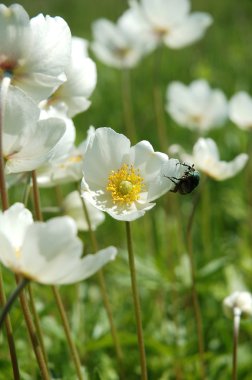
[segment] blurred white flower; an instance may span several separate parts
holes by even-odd
[[[167,89],[167,99],[166,110],[177,123],[183,127],[187,127],[192,130],[197,130],[201,132],[205,132],[213,128],[219,127],[224,123],[228,116],[228,103],[226,98],[222,91],[218,89],[211,89],[207,81],[203,80],[195,80],[188,86],[176,81],[170,84]]]
[[[195,168],[196,168],[204,173],[208,176],[214,179],[219,181],[224,180],[230,178],[234,176],[243,169],[246,164],[248,159],[248,155],[244,153],[240,154],[231,161],[230,162],[222,161],[220,159],[219,152],[216,144],[213,139],[209,138],[199,138],[194,146],[192,155],[185,153],[181,147],[177,145],[172,147],[172,152],[175,153],[175,148],[181,159],[190,162],[194,163]]]
[[[131,147],[129,139],[109,128],[98,128],[90,139],[86,151],[83,165],[82,196],[99,209],[106,212],[114,218],[118,220],[127,221],[131,221],[143,216],[145,212],[156,205],[151,202],[170,190],[175,185],[165,177],[163,171],[163,165],[167,163],[169,159],[166,154],[154,151],[150,143],[146,141],[142,141]],[[166,175],[171,177],[176,175],[176,165],[171,165],[171,170],[167,164],[166,169]]]
[[[83,247],[81,241],[77,236],[77,230],[75,222],[69,217],[60,217],[54,218],[46,222],[34,222],[30,211],[24,207],[22,203],[16,203],[4,212],[0,212],[0,242],[1,246],[0,261],[14,272],[34,281],[45,284],[68,284],[80,281],[89,277],[97,271],[104,265],[115,258],[117,248],[109,247],[93,255],[88,255],[82,258]]]
[[[233,96],[230,101],[229,106],[229,116],[231,120],[234,123],[240,128],[246,130],[252,129],[252,97],[248,94],[245,92],[239,92]]]
[[[13,4],[9,8],[0,3],[0,33],[1,37],[0,50],[0,80],[6,74],[11,75],[12,84],[22,89],[37,101],[47,98],[66,78],[64,72],[70,58],[71,46],[71,33],[67,24],[62,18],[39,15],[29,20],[29,16],[21,5],[17,4]]]
[[[240,313],[242,317],[247,318],[252,316],[252,294],[246,291],[235,291],[229,296],[224,299],[223,304],[224,310],[227,316],[228,316],[232,318],[236,312]]]
[[[62,204],[65,214],[73,218],[75,221],[79,230],[82,231],[88,231],[89,227],[84,213],[82,200],[78,191],[74,191],[67,195]],[[96,229],[105,219],[105,214],[99,210],[87,201],[85,202],[89,217],[91,225],[92,230],[96,230]]]
[[[30,97],[27,96],[24,92],[13,86],[10,86],[6,99],[3,117],[3,154],[5,161],[5,169],[7,174],[12,173],[17,173],[34,170],[43,165],[50,157],[55,146],[65,133],[66,127],[64,121],[58,118],[48,118],[44,120],[39,120],[40,116],[40,110]]]
[[[41,108],[56,108],[56,110],[62,111],[62,105],[66,108],[65,110],[67,117],[74,117],[76,114],[87,110],[91,103],[89,99],[97,83],[97,75],[96,66],[92,59],[88,57],[87,48],[88,42],[81,38],[73,37],[72,42],[71,59],[65,70],[66,77],[66,81],[60,86],[57,89],[48,99],[40,103]]]
[[[40,168],[37,172],[37,179],[39,186],[44,187],[49,187],[54,186],[58,184],[80,181],[83,176],[83,164],[84,156],[88,142],[90,138],[94,133],[95,129],[91,126],[87,133],[87,138],[80,143],[77,147],[73,145],[65,157],[59,158],[54,158],[48,161],[47,164]]]
[[[147,50],[155,49],[162,42],[167,46],[174,49],[182,48],[193,43],[203,37],[206,28],[210,26],[212,22],[212,18],[208,13],[198,12],[190,13],[190,0],[142,0],[138,2],[135,0],[130,0],[130,9],[125,12],[123,16],[123,25],[135,39],[143,42]]]
[[[108,20],[104,19],[100,19],[95,21],[92,26],[94,41],[92,45],[92,49],[99,60],[100,60],[105,64],[119,69],[126,68],[131,68],[137,65],[142,57],[145,50],[144,46],[138,42],[137,38],[131,34],[126,26],[125,28],[120,18],[115,24]]]

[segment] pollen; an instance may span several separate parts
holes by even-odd
[[[139,195],[144,187],[143,179],[140,174],[140,170],[136,169],[131,165],[124,164],[121,168],[116,171],[111,171],[108,179],[108,183],[106,189],[107,191],[111,192],[112,198],[114,204],[125,205],[130,205],[135,201],[139,199]]]

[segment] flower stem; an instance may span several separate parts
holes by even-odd
[[[137,135],[134,120],[132,106],[131,86],[130,79],[130,75],[129,70],[125,69],[123,70],[122,71],[122,93],[123,111],[125,127],[127,132],[127,134],[132,143],[136,143],[137,141]]]
[[[5,176],[5,169],[3,153],[3,123],[4,111],[6,99],[7,94],[10,83],[10,78],[5,76],[4,77],[1,82],[0,93],[0,189],[2,208],[3,211],[8,208],[8,195],[6,187]],[[5,319],[5,327],[7,336],[7,340],[9,348],[14,380],[20,380],[19,368],[18,363],[16,351],[11,322],[9,315]],[[0,271],[0,303],[1,307],[4,307],[6,300],[2,275],[1,270]]]
[[[75,345],[71,335],[70,328],[65,309],[60,295],[56,287],[52,286],[51,288],[55,298],[63,325],[64,330],[68,344],[74,363],[77,375],[79,380],[83,380],[83,377],[81,369],[81,362]],[[36,173],[35,171],[32,171],[33,194],[35,215],[37,220],[42,221],[43,217],[41,210],[40,201],[39,190],[37,182]]]
[[[108,318],[113,342],[115,349],[117,359],[118,367],[120,374],[120,378],[123,379],[125,378],[124,373],[122,362],[123,362],[123,355],[114,321],[112,312],[105,281],[104,275],[102,269],[98,273],[98,277],[99,285],[104,305]],[[93,230],[92,229],[91,223],[89,215],[84,198],[81,198],[82,200],[83,209],[87,222],[89,229],[90,237],[92,245],[93,252],[98,252],[98,244]]]
[[[4,321],[12,306],[14,302],[19,295],[22,290],[27,284],[30,281],[27,279],[21,279],[23,280],[19,282],[18,285],[13,292],[5,304],[0,317],[0,328],[1,330]]]
[[[21,291],[19,295],[20,302],[25,320],[32,344],[35,355],[40,369],[42,379],[45,380],[50,380],[50,377],[43,353],[37,334],[30,312],[27,301],[24,291]],[[17,276],[16,277],[17,284],[19,284],[19,280]]]
[[[161,65],[162,52],[163,50],[161,45],[157,50],[154,62],[153,75],[153,96],[155,116],[157,125],[157,130],[159,141],[160,147],[163,151],[167,151],[168,145],[167,135],[167,131],[164,114],[164,103],[159,82],[159,76]]]
[[[48,359],[45,348],[42,331],[41,326],[39,320],[38,314],[36,310],[33,293],[31,284],[29,282],[27,289],[28,287],[29,298],[31,310],[34,320],[34,322],[36,330],[41,347],[42,352],[44,357],[45,363],[47,366],[48,368]]]
[[[233,361],[232,376],[232,380],[237,380],[237,352],[238,344],[239,330],[240,322],[241,310],[238,308],[234,308],[234,322],[233,329],[234,327],[233,336]]]
[[[189,257],[190,267],[192,286],[191,291],[192,289],[192,298],[195,317],[198,341],[198,347],[200,362],[200,375],[202,380],[206,379],[205,367],[204,350],[204,342],[202,322],[201,312],[200,307],[197,290],[196,283],[196,273],[194,263],[193,255],[192,236],[192,229],[193,221],[197,205],[200,197],[200,193],[198,193],[195,199],[189,219],[187,227],[186,235],[187,247]]]
[[[142,326],[141,310],[139,297],[137,285],[135,265],[134,258],[132,242],[130,223],[126,221],[126,231],[128,251],[129,264],[131,276],[131,282],[133,301],[134,305],[137,328],[138,343],[140,359],[141,371],[141,380],[148,380],[147,369],[145,350]]]
[[[74,363],[78,379],[83,380],[83,375],[82,375],[80,358],[79,357],[78,352],[75,345],[71,335],[71,332],[67,316],[59,291],[56,286],[52,286],[52,289],[56,302],[61,318],[64,330],[69,347]]]
[[[6,315],[6,317],[3,316],[4,322],[5,322],[5,326],[7,337],[12,366],[13,374],[13,379],[16,380],[20,380],[21,378],[20,377],[18,364],[15,346],[15,342],[14,341],[12,328],[11,321],[9,315]],[[2,275],[1,270],[0,271],[0,305],[5,309],[6,304],[6,300],[4,291]],[[4,309],[3,312],[4,314]]]

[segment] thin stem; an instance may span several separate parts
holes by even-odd
[[[50,378],[41,347],[40,343],[38,339],[36,330],[33,322],[31,316],[26,297],[24,293],[24,291],[21,291],[19,296],[20,302],[25,319],[27,327],[30,337],[35,355],[40,369],[41,375],[43,380],[50,380]],[[16,276],[17,282],[19,284],[18,278]]]
[[[123,362],[123,355],[114,321],[110,303],[107,290],[106,288],[106,284],[104,276],[102,269],[98,273],[98,277],[99,285],[104,305],[108,317],[113,343],[115,348],[118,365],[118,368],[120,372],[120,378],[124,380],[124,374],[122,362]],[[92,245],[93,252],[98,252],[98,245],[94,231],[92,229],[91,223],[88,211],[86,205],[85,200],[81,197],[82,201],[83,209],[87,222],[89,229],[90,237]]]
[[[137,141],[137,135],[134,120],[132,106],[131,86],[130,79],[130,75],[129,70],[125,69],[123,70],[122,71],[122,93],[123,111],[125,127],[127,132],[127,134],[132,143],[136,143]]]
[[[188,254],[189,256],[190,267],[192,286],[191,291],[192,289],[192,296],[194,312],[195,316],[197,333],[198,341],[198,348],[200,360],[200,375],[202,380],[206,379],[205,367],[204,352],[204,342],[202,322],[201,312],[196,285],[196,273],[194,265],[193,251],[192,240],[192,229],[193,221],[197,205],[199,204],[200,193],[198,193],[195,199],[191,213],[189,217],[189,221],[188,221],[186,237]]]
[[[83,375],[82,375],[80,358],[79,357],[78,352],[72,338],[71,333],[71,332],[66,313],[60,294],[58,290],[55,286],[52,286],[52,289],[57,305],[61,318],[64,330],[70,350],[74,363],[78,379],[83,380]]]
[[[22,290],[27,284],[29,281],[28,279],[24,279],[18,283],[18,285],[13,292],[5,304],[0,317],[0,328],[1,330],[4,321],[12,306],[14,302],[19,295]]]
[[[8,195],[6,186],[5,175],[5,169],[3,153],[3,129],[4,127],[3,122],[4,112],[7,95],[8,90],[10,83],[10,78],[5,76],[4,77],[1,84],[0,91],[0,189],[2,208],[3,211],[8,209]],[[11,321],[9,315],[5,319],[5,326],[10,355],[13,373],[14,380],[20,380],[19,368],[18,363],[15,345],[12,328]],[[2,275],[1,270],[0,271],[0,303],[1,307],[4,307],[6,300]]]
[[[237,351],[238,347],[239,329],[240,324],[241,310],[238,308],[234,308],[234,322],[233,329],[234,327],[233,334],[233,361],[232,376],[232,380],[237,380]]]
[[[145,351],[143,333],[141,313],[141,309],[138,291],[137,284],[136,273],[133,250],[131,232],[130,223],[126,221],[126,231],[128,251],[129,264],[131,276],[131,283],[133,300],[137,327],[138,344],[139,350],[141,370],[141,380],[148,380],[147,369],[146,358]]]
[[[14,380],[20,380],[19,368],[17,358],[14,339],[13,334],[11,322],[9,315],[7,315],[4,319],[7,338],[9,349],[11,360]],[[2,275],[1,270],[0,271],[0,303],[1,307],[5,307],[6,301],[6,299],[4,291]]]
[[[161,68],[161,64],[162,52],[163,50],[161,45],[157,50],[154,63],[153,74],[153,96],[155,116],[157,125],[157,132],[159,140],[160,148],[164,151],[166,151],[168,147],[167,131],[164,114],[164,103],[159,82],[159,75]]]
[[[28,284],[28,288],[29,298],[31,310],[34,320],[34,322],[36,330],[41,347],[42,352],[44,357],[45,363],[47,366],[48,368],[48,359],[45,348],[42,331],[41,326],[39,320],[38,314],[36,310],[33,293],[31,284]]]

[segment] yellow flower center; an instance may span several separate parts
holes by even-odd
[[[139,199],[139,193],[144,189],[143,179],[140,175],[140,171],[132,166],[126,165],[128,164],[123,164],[121,168],[116,171],[112,170],[108,178],[108,183],[106,189],[108,191],[110,191],[113,199],[113,203],[117,203],[121,205],[129,205],[135,201]]]

